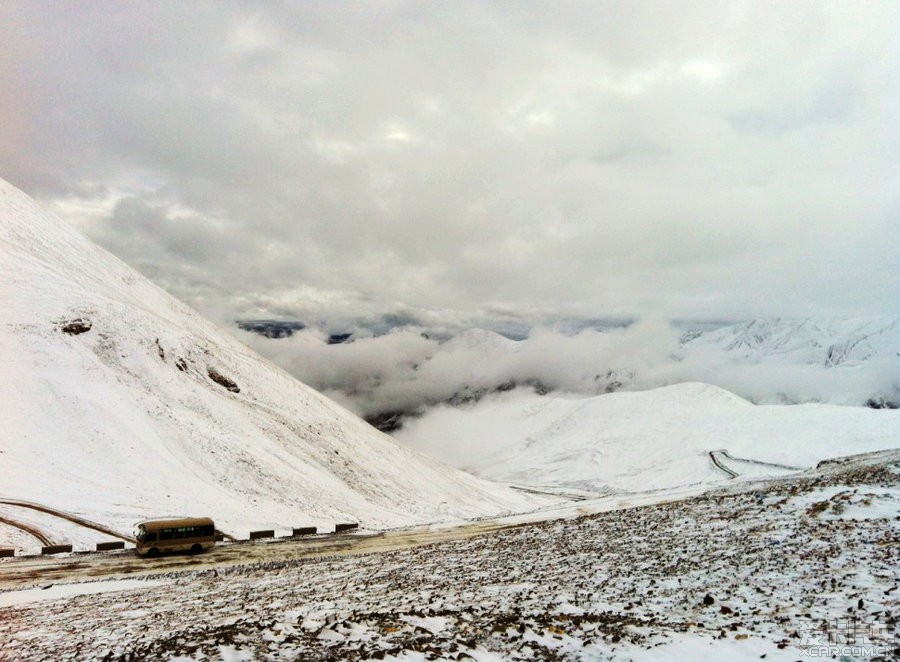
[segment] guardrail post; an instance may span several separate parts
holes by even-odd
[[[297,528],[293,528],[292,533],[293,536],[310,535],[315,535],[317,532],[317,527],[301,527]]]
[[[109,542],[102,542],[96,544],[96,551],[107,551],[123,549],[125,545],[124,541],[113,541]]]
[[[249,540],[254,540],[264,538],[274,538],[274,530],[262,530],[258,531],[251,531],[249,535]]]
[[[73,548],[71,544],[65,545],[57,545],[43,546],[41,549],[41,555],[47,555],[61,553],[69,553],[73,551]]]
[[[335,525],[335,533],[338,533],[351,530],[357,529],[360,525],[357,523],[339,523]]]
[[[15,556],[15,548],[7,548],[3,547],[5,548],[0,548],[0,558],[11,557]]]

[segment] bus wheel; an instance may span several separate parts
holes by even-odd
[[[200,544],[196,544],[191,547],[190,553],[193,554],[198,554],[202,552],[203,550],[202,546]]]
[[[160,552],[159,552],[158,548],[153,547],[148,551],[147,556],[154,558],[159,556]]]

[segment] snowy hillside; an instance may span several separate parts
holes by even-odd
[[[0,496],[44,503],[129,531],[134,521],[151,516],[210,514],[225,531],[358,521],[369,528],[529,508],[534,502],[509,490],[476,479],[405,448],[266,361],[42,209],[22,193],[0,179],[0,307],[0,416],[4,433],[0,443]],[[0,544],[21,534],[0,523]]]
[[[414,447],[424,450],[484,477],[521,484],[543,484],[598,491],[614,490],[637,491],[724,480],[729,476],[713,464],[708,452],[724,449],[734,458],[721,460],[742,476],[789,474],[791,467],[808,468],[829,457],[900,447],[900,411],[813,404],[790,406],[754,405],[718,387],[697,383],[687,383],[648,391],[613,393],[591,397],[548,395],[543,397],[521,390],[491,396],[468,408],[436,407],[421,418],[409,421],[395,436]]]

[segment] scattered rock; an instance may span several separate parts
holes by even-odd
[[[241,388],[231,379],[223,375],[214,368],[210,366],[207,370],[209,377],[215,382],[232,392],[239,393]]]
[[[67,320],[60,323],[59,327],[62,332],[71,335],[78,335],[89,331],[92,327],[92,322],[86,318],[75,318],[77,319]]]

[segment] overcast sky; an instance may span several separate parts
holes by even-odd
[[[458,314],[630,316],[647,314],[701,318],[849,316],[900,313],[900,4],[893,2],[561,2],[118,2],[4,2],[0,3],[0,174],[182,299],[215,318],[346,315],[422,309]]]

